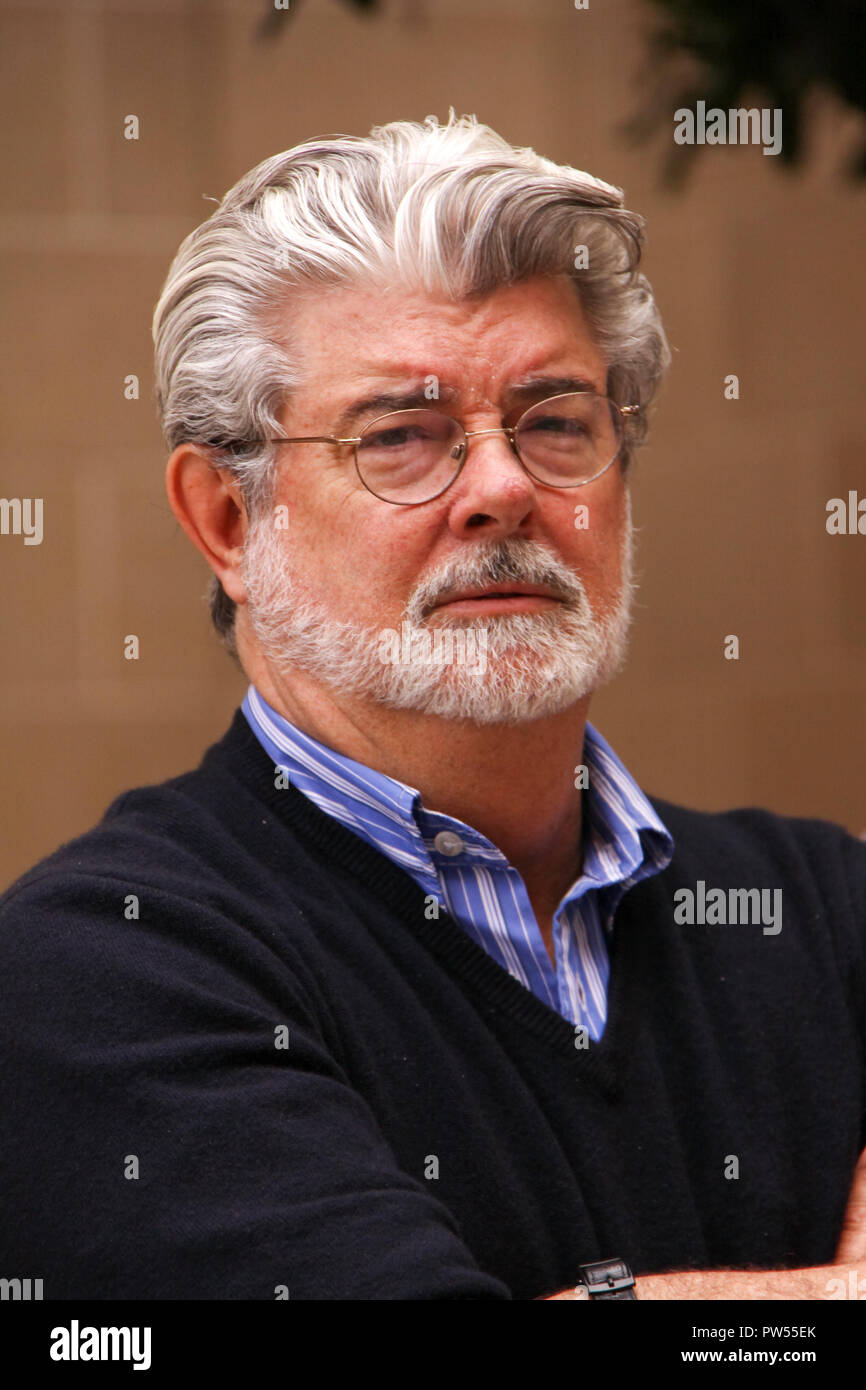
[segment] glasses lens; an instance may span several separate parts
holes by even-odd
[[[521,419],[515,433],[519,454],[526,466],[539,481],[555,486],[573,486],[591,479],[605,470],[619,452],[622,440],[622,421],[618,410],[608,398],[589,393],[576,393],[552,398],[535,405]]]
[[[459,471],[465,442],[461,428],[447,416],[427,410],[397,412],[378,418],[364,430],[356,447],[356,456],[359,475],[367,488],[383,500],[407,503],[416,503],[432,499],[450,483]]]

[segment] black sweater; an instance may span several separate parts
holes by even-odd
[[[241,714],[193,773],[121,796],[98,826],[33,868],[0,899],[2,1002],[0,1273],[44,1280],[44,1298],[533,1298],[573,1284],[579,1262],[621,1255],[640,1273],[679,1268],[802,1266],[831,1261],[864,1131],[864,999],[866,995],[866,846],[832,825],[746,810],[708,816],[654,801],[677,844],[671,868],[628,891],[614,920],[609,1021],[602,1042],[579,1048],[573,1027],[507,974],[444,913],[433,919],[413,879],[293,789],[275,789],[271,763]],[[701,880],[709,887],[783,889],[783,930],[767,935],[760,925],[676,925],[674,893]]]

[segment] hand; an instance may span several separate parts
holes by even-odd
[[[834,1263],[854,1265],[866,1262],[866,1150],[864,1150],[856,1166],[845,1214],[842,1231]]]

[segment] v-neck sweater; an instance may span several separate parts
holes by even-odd
[[[866,846],[835,825],[749,809],[708,814],[649,798],[676,841],[671,866],[627,891],[614,917],[608,1023],[601,1042],[591,1042],[496,963],[398,866],[283,782],[240,712],[194,772],[120,796],[97,826],[33,867],[0,900],[2,1003],[0,1250],[5,1274],[44,1278],[44,1298],[532,1299],[574,1284],[579,1263],[620,1256],[639,1274],[671,1269],[792,1267],[830,1262],[836,1247],[855,1161],[866,1140]],[[782,929],[769,935],[759,922],[684,925],[676,904],[701,883],[709,890],[782,890]]]
[[[400,866],[498,963],[547,1005],[599,1041],[606,1023],[609,970],[608,938],[617,903],[629,887],[670,864],[674,842],[632,777],[600,734],[587,722],[574,754],[587,783],[580,802],[582,844],[575,847],[575,876],[551,918],[551,959],[522,876],[496,845],[471,825],[427,806],[418,789],[344,755],[291,724],[251,684],[241,707],[253,733],[279,769],[321,809]],[[569,766],[568,750],[563,750],[563,766]]]

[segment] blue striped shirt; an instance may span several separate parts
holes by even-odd
[[[583,870],[557,906],[552,927],[556,966],[552,965],[522,877],[495,845],[467,824],[423,806],[419,791],[334,751],[284,719],[251,684],[241,708],[253,731],[277,767],[284,769],[291,783],[319,807],[405,870],[428,895],[433,895],[474,941],[537,997],[597,1041],[602,1036],[606,1020],[609,967],[608,939],[617,905],[630,886],[663,870],[671,862],[674,841],[642,792],[600,734],[587,723],[582,753],[589,787],[583,792]]]

